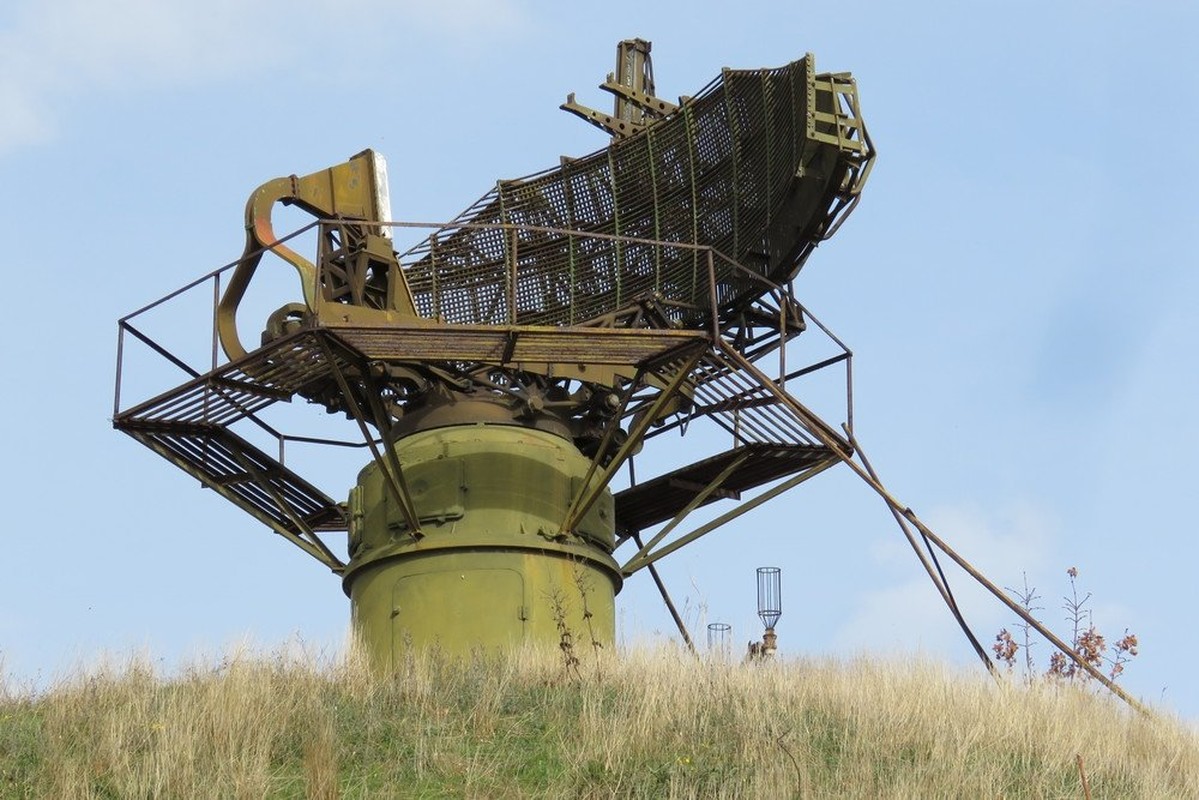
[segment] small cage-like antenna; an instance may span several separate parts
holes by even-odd
[[[715,622],[707,624],[707,641],[709,650],[716,653],[726,653],[730,650],[732,625],[725,623]]]
[[[781,569],[777,567],[758,567],[757,572],[758,614],[767,630],[773,630],[782,613],[781,600]]]

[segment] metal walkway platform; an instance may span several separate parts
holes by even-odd
[[[640,483],[615,495],[618,535],[625,536],[669,520],[685,508],[696,496],[732,466],[731,471],[711,489],[701,507],[720,499],[740,500],[742,493],[779,479],[838,461],[839,457],[828,448],[818,445],[791,445],[747,444]]]

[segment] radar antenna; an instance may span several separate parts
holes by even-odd
[[[246,248],[240,260],[121,320],[114,424],[339,574],[351,602],[356,635],[381,669],[402,665],[411,649],[432,647],[458,655],[528,643],[555,646],[563,628],[589,632],[596,647],[615,644],[615,596],[627,579],[661,559],[843,461],[865,480],[907,524],[965,568],[971,569],[854,459],[849,350],[794,296],[793,281],[819,243],[833,235],[859,200],[875,156],[849,73],[817,73],[811,54],[776,69],[723,70],[710,84],[675,104],[656,98],[649,42],[634,38],[618,44],[617,68],[600,87],[616,96],[611,116],[567,100],[564,107],[612,136],[606,148],[523,178],[500,181],[450,223],[426,226],[391,221],[384,161],[369,149],[326,170],[267,181],[246,203]],[[207,363],[174,354],[141,329],[151,318],[198,293],[219,298],[197,334],[212,335]],[[252,284],[268,250],[299,274],[293,297],[266,313],[259,347],[247,348],[237,328]],[[130,406],[122,403],[128,337],[185,376]],[[322,469],[328,448],[361,447],[372,455],[352,487],[323,491],[296,451],[311,447]],[[844,370],[844,434],[793,393],[830,371]],[[298,398],[350,419],[358,440],[292,430],[283,406]],[[277,237],[270,216],[280,201],[313,215],[311,226]],[[781,610],[777,568],[767,568],[761,609],[769,636]],[[633,458],[647,446],[676,461],[638,480]],[[704,454],[661,446],[667,434],[697,436]],[[312,260],[292,249],[293,239],[308,230],[318,237]],[[694,511],[719,503],[726,509],[681,534]],[[416,230],[425,237],[398,254],[391,235]],[[973,575],[1018,613],[1022,610],[974,570]],[[344,533],[343,559],[326,539]],[[1079,665],[1110,685],[1089,663]]]

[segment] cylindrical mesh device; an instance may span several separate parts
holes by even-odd
[[[781,569],[777,567],[758,567],[757,572],[758,614],[767,630],[772,630],[775,626],[782,613],[781,602]]]
[[[707,624],[707,642],[709,650],[716,654],[727,654],[730,648],[731,632],[731,625],[725,623],[715,622]]]

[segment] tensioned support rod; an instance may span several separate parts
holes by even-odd
[[[562,532],[570,532],[587,513],[649,427],[686,379],[704,352],[697,348],[693,354],[683,356],[681,365],[650,405],[641,419],[631,426],[626,440],[612,457],[611,461],[593,485],[595,469],[604,452],[604,441],[599,449],[562,525]],[[636,387],[636,382],[630,386],[621,408],[610,424],[603,440],[607,442]]]
[[[389,440],[383,442],[387,459],[379,451],[367,426],[365,417],[328,343],[322,340],[322,350],[329,363],[340,390],[350,406],[351,414],[355,420],[385,479],[385,484],[390,490],[394,500],[404,516],[412,535],[418,539],[423,536],[418,519],[405,483],[401,465],[395,454],[394,446]]]
[[[640,558],[631,559],[620,569],[623,575],[628,576],[677,550],[750,511],[769,500],[793,488],[837,463],[837,459],[829,458],[827,460],[814,466],[786,481],[744,502],[720,516],[654,551]]]
[[[921,522],[911,509],[905,507],[900,513],[928,539],[1002,602],[1014,613],[1031,626],[1090,675],[1136,710],[1146,715],[1150,713],[1148,709],[1132,697],[1042,624],[971,565]],[[892,508],[898,509],[899,503],[884,490],[881,486],[872,481],[872,486]]]
[[[1091,676],[1139,712],[1148,715],[1149,710],[1081,656],[968,562],[925,525],[910,508],[904,505],[852,458],[852,454],[838,446],[838,437],[829,434],[826,425],[796,399],[773,384],[772,380],[720,339],[718,344],[728,357],[757,379],[808,424],[810,432],[831,450],[882,498],[887,505],[911,523],[917,530],[1020,618],[1029,625]]]
[[[709,497],[713,491],[722,486],[725,480],[748,459],[749,455],[747,451],[731,461],[728,466],[699,491],[693,497],[664,527],[651,538],[648,544],[642,544],[638,535],[637,542],[639,549],[628,562],[633,563],[642,558]]]
[[[936,570],[917,542],[906,520],[893,507],[887,506],[931,580],[965,635],[992,676],[999,677],[994,664],[967,624],[945,579],[938,566]],[[856,438],[847,425],[842,425],[854,450],[862,460],[864,466],[872,479],[878,482],[878,476]]]
[[[655,566],[651,564],[647,568],[661,596],[686,645],[693,655],[697,653],[696,648],[683,620],[671,598]],[[644,548],[639,531],[631,535],[638,547]]]

